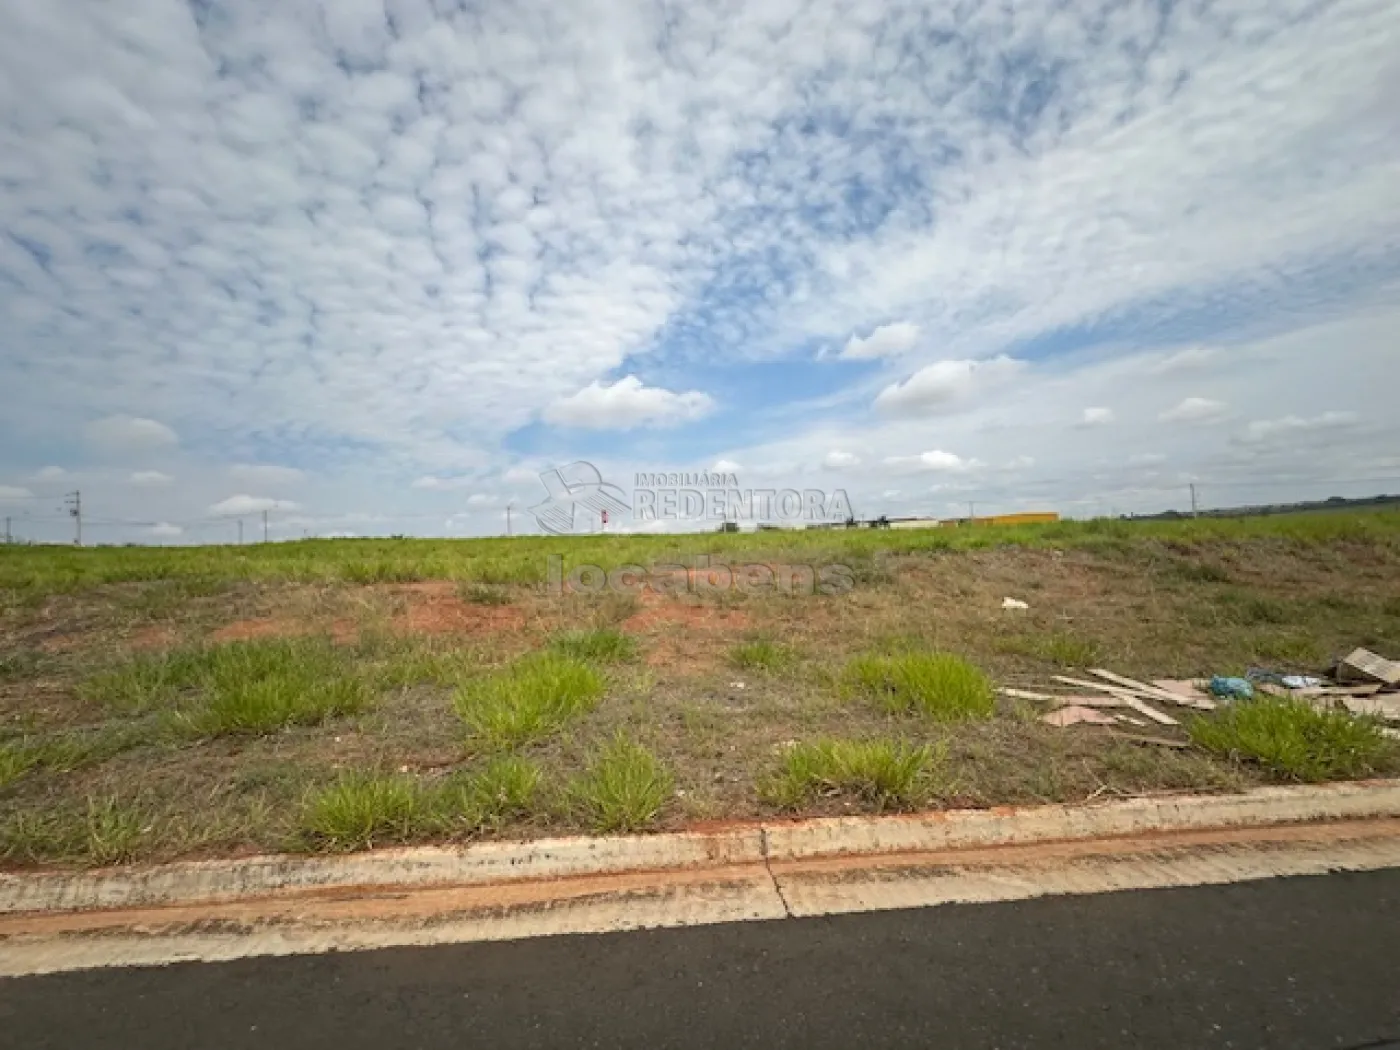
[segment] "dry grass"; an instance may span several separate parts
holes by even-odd
[[[1263,664],[1312,671],[1357,644],[1400,657],[1400,612],[1392,582],[1400,573],[1400,529],[1367,516],[1353,520],[1138,529],[1119,523],[1018,536],[800,535],[588,540],[575,553],[599,564],[677,560],[690,551],[788,561],[848,558],[858,584],[848,595],[749,598],[552,595],[537,587],[526,548],[501,542],[252,550],[239,563],[218,552],[44,552],[0,563],[0,843],[9,866],[191,857],[254,849],[344,849],[375,843],[635,826],[674,828],[695,820],[758,817],[777,805],[802,814],[838,814],[907,806],[1025,804],[1184,790],[1225,791],[1282,778],[1397,769],[1393,751],[1292,773],[1238,747],[1178,751],[1129,745],[1101,728],[1045,728],[1030,710],[991,705],[985,680],[1033,685],[1063,666],[1102,665],[1136,677],[1191,677]],[[788,795],[759,790],[820,744],[894,749],[831,753],[825,771],[792,769]],[[927,748],[936,757],[907,794],[899,770]],[[307,703],[323,679],[343,683],[358,699]],[[1006,594],[1026,599],[1029,611],[1002,612]],[[310,827],[310,800],[323,798],[320,831]],[[949,670],[928,671],[933,654],[950,654]],[[394,801],[409,784],[413,805]]]

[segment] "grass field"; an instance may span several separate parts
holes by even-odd
[[[1140,746],[1102,727],[1046,728],[1033,706],[996,697],[993,684],[1036,684],[1064,668],[1098,665],[1139,677],[1187,677],[1264,666],[1313,671],[1357,644],[1400,657],[1400,514],[1368,512],[1149,523],[1115,521],[908,532],[867,530],[457,541],[345,540],[211,548],[0,548],[0,861],[4,866],[67,865],[595,830],[669,829],[707,820],[1073,800],[1396,772],[1400,755],[1372,726],[1265,709],[1183,727],[1184,751]],[[609,569],[711,558],[719,562],[847,566],[855,586],[841,593],[556,593],[546,585],[548,556]],[[1006,595],[1028,602],[1029,611],[1003,611]]]

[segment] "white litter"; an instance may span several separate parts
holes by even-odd
[[[1025,610],[1029,609],[1028,603],[1011,597],[1004,597],[1001,607],[1004,610]]]

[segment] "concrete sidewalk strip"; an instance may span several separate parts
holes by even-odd
[[[79,969],[583,933],[597,933],[1178,885],[1194,885],[1331,871],[1400,867],[1400,780],[1310,787],[1264,789],[1230,796],[1149,798],[1082,805],[781,822],[701,832],[382,851],[341,857],[269,857],[87,873],[11,875],[0,878],[0,977]]]
[[[0,875],[0,915],[27,912],[139,907],[144,905],[230,900],[338,889],[486,884],[527,880],[556,880],[611,873],[691,869],[830,856],[939,851],[982,846],[1096,838],[1211,827],[1245,827],[1288,822],[1400,816],[1400,779],[1303,787],[1263,788],[1235,795],[1151,797],[1091,804],[932,812],[912,815],[775,821],[713,831],[606,837],[578,837],[386,850],[339,856],[269,856],[87,872]]]
[[[262,856],[226,861],[205,861],[93,872],[0,875],[0,914],[126,907],[190,902],[233,900],[320,890],[479,884],[529,880],[554,880],[609,873],[696,868],[763,862],[763,835],[756,826],[712,833],[687,832],[640,836],[550,838],[524,842],[487,842],[467,846],[390,849],[340,856]]]

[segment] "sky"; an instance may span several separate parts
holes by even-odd
[[[1188,507],[1193,483],[1203,507],[1400,490],[1400,8],[1392,0],[869,4],[831,0],[449,3],[432,0],[0,1],[0,510],[20,539],[71,539],[65,496],[81,492],[87,542],[194,543],[262,539],[313,535],[484,535],[538,530],[530,509],[548,496],[539,476],[582,459],[623,487],[640,471],[729,470],[744,487],[843,489],[859,517],[1048,509],[1076,517]]]

